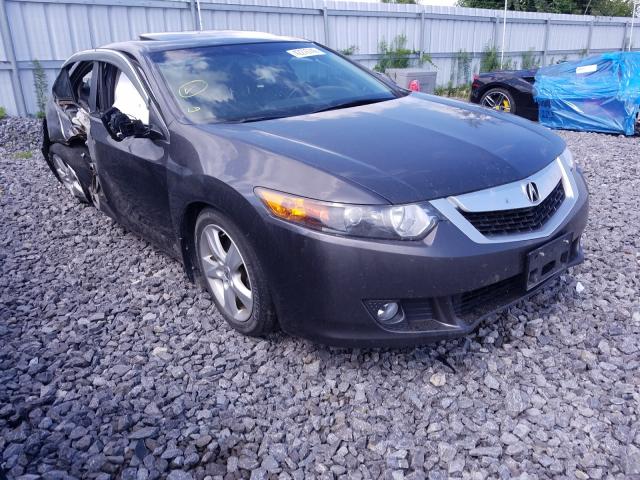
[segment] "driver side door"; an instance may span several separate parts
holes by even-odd
[[[91,115],[91,128],[89,145],[91,156],[95,164],[101,191],[101,198],[105,204],[103,209],[121,223],[167,251],[172,249],[172,231],[169,210],[166,169],[168,150],[168,133],[158,125],[164,125],[158,111],[150,108],[149,94],[142,82],[134,65],[115,57],[112,61],[100,61],[96,112]],[[104,113],[114,107],[131,119],[140,120],[144,125],[157,132],[164,132],[152,137],[132,136],[116,139],[103,120]]]

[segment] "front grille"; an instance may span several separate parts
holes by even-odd
[[[551,218],[560,207],[565,199],[565,193],[561,180],[550,194],[540,204],[531,207],[507,210],[480,212],[469,212],[461,211],[461,214],[482,234],[488,236],[528,232],[535,231],[539,229]]]

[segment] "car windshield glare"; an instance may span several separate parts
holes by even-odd
[[[374,76],[341,57],[315,44],[307,42],[271,42],[266,43],[211,46],[154,52],[149,56],[159,70],[178,108],[186,119],[195,123],[223,123],[244,122],[301,115],[327,110],[342,108],[393,99],[397,96],[394,91]]]

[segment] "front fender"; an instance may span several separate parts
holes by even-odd
[[[253,194],[245,196],[227,184],[213,177],[202,175],[192,175],[185,177],[180,177],[180,184],[179,189],[171,188],[172,194],[170,203],[172,222],[176,229],[175,235],[179,240],[181,253],[186,273],[191,281],[196,281],[199,277],[194,254],[194,235],[195,223],[200,212],[205,208],[213,208],[229,217],[245,235],[247,239],[256,250],[259,258],[264,258],[266,241],[264,237],[267,231],[265,227],[263,205]]]

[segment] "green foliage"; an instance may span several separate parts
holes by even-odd
[[[40,62],[37,59],[33,61],[33,65],[34,87],[36,95],[36,102],[38,109],[36,116],[39,118],[43,118],[46,107],[47,99],[48,86],[46,74]]]
[[[470,95],[471,87],[470,83],[463,84],[455,87],[451,81],[445,86],[436,87],[433,94],[440,96],[455,98],[466,100],[468,100]]]
[[[508,10],[515,11],[540,12],[570,14],[605,16],[618,16],[629,17],[632,13],[632,1],[628,0],[509,0],[507,6]],[[458,6],[474,8],[482,8],[503,10],[504,6],[504,0],[458,0]]]
[[[0,106],[0,120],[1,120],[7,117],[6,110],[4,107]]]
[[[34,156],[33,155],[31,151],[23,151],[15,153],[15,158],[20,159],[30,159]]]
[[[531,69],[540,66],[540,57],[535,56],[533,47],[528,50],[522,54],[522,69]]]
[[[358,47],[356,45],[352,45],[348,47],[343,49],[339,49],[338,52],[346,56],[350,56],[354,54],[358,51]]]
[[[431,55],[427,54],[428,53],[423,53],[419,59],[418,61],[418,65],[421,66],[425,63],[429,64],[433,67],[437,69],[437,67],[433,61]]]
[[[450,75],[449,85],[456,86],[462,83],[467,84],[471,78],[471,57],[469,53],[463,50],[459,50],[454,57]]]
[[[379,42],[379,51],[382,55],[373,69],[379,72],[383,72],[388,69],[393,68],[409,68],[411,61],[411,56],[419,53],[408,48],[406,35],[402,34],[395,37],[391,43],[387,43],[385,39]],[[429,54],[423,53],[416,61],[417,65],[422,66],[425,62],[437,68]]]
[[[500,64],[500,54],[497,49],[498,48],[488,45],[486,45],[483,50],[481,58],[480,69],[481,73],[487,72],[491,72],[499,70],[508,70],[514,68],[515,66],[510,59],[504,59],[502,67]]]
[[[382,56],[374,68],[376,71],[383,72],[388,69],[393,68],[408,68],[410,61],[410,55],[414,52],[406,47],[407,41],[406,35],[402,34],[395,37],[393,41],[389,44],[384,40],[380,41],[379,46],[379,52]]]
[[[619,0],[596,0],[594,3],[585,7],[585,11],[590,15],[601,16],[607,16],[628,17],[632,16],[633,10],[633,5],[631,1]]]

